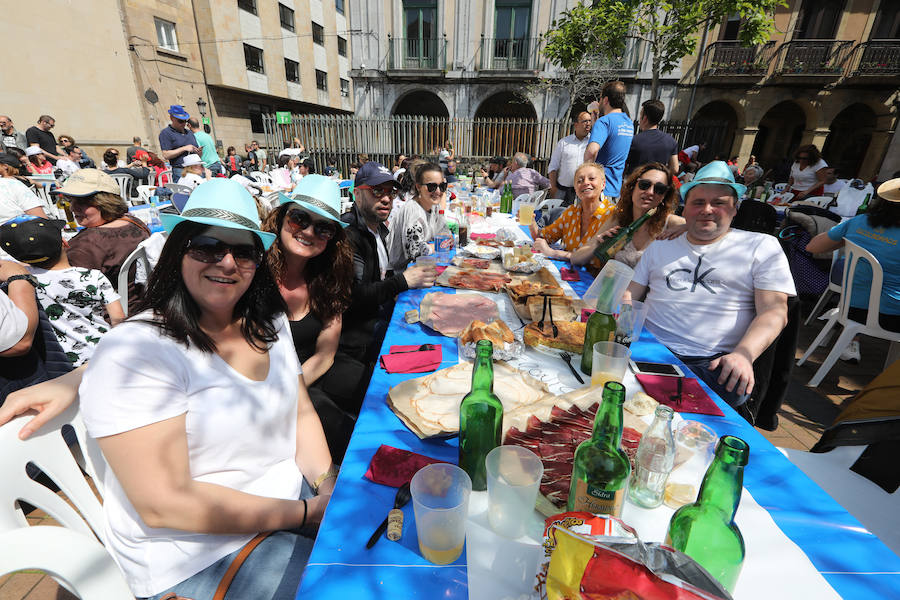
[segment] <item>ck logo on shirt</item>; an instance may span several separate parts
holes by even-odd
[[[702,271],[702,263],[703,257],[700,256],[692,273],[691,269],[684,268],[674,269],[665,275],[666,284],[669,289],[673,291],[688,291],[693,294],[699,285],[712,294],[716,294],[715,290],[710,286],[715,285],[722,285],[722,281],[717,279],[708,279],[709,275],[715,270],[714,266]]]

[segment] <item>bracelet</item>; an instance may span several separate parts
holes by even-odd
[[[304,513],[302,522],[300,526],[300,528],[304,528],[307,518],[308,507],[306,499],[302,499],[303,504],[304,508]]]
[[[318,490],[321,485],[328,479],[338,477],[339,469],[336,465],[332,464],[327,471],[318,476],[313,483],[312,487],[315,494],[318,494]]]

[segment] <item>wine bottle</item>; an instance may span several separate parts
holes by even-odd
[[[730,592],[734,590],[745,556],[745,549],[742,536],[734,521],[742,491],[743,471],[749,457],[749,445],[742,439],[732,436],[723,436],[716,447],[715,456],[703,479],[696,502],[681,507],[673,515],[670,521],[665,543],[693,558],[721,583]]]
[[[617,253],[632,239],[635,233],[644,223],[648,219],[656,214],[658,208],[654,207],[627,226],[622,228],[614,235],[608,238],[595,249],[594,255],[604,263],[609,260],[614,258]]]
[[[623,429],[623,405],[625,398],[625,388],[621,383],[610,381],[605,384],[600,405],[595,418],[592,437],[579,445],[576,449],[567,507],[569,511],[585,511],[597,514],[620,516],[631,469],[629,459],[620,446]]]
[[[476,347],[476,356],[473,368],[471,390],[462,400],[460,405],[459,426],[459,465],[471,478],[473,491],[482,491],[486,489],[486,474],[485,459],[488,453],[500,444],[503,407],[499,399],[492,391],[493,386],[492,343],[488,340],[480,340]]]
[[[616,278],[614,273],[607,273],[600,289],[595,312],[590,315],[586,324],[584,343],[581,358],[581,370],[586,374],[592,374],[594,343],[605,341],[614,341],[617,329],[617,322],[613,315],[615,307]]]

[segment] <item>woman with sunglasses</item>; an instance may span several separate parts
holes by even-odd
[[[678,204],[677,194],[672,184],[674,179],[667,167],[660,163],[652,162],[641,166],[633,171],[623,185],[620,198],[611,216],[601,227],[598,234],[571,255],[570,260],[573,265],[585,265],[590,263],[597,267],[599,262],[593,254],[598,245],[618,232],[620,228],[629,225],[653,208],[657,208],[657,212],[646,221],[635,233],[632,239],[613,257],[618,261],[634,267],[649,244],[662,236],[665,230],[672,231],[680,230],[685,221],[682,217],[673,214]]]
[[[823,194],[826,180],[828,164],[822,159],[821,154],[815,145],[811,144],[799,147],[794,156],[795,160],[791,167],[790,177],[788,181],[789,191],[795,195],[790,201],[795,201],[810,197],[815,197]]]
[[[390,218],[390,233],[388,241],[388,255],[391,268],[396,274],[404,271],[409,263],[414,261],[419,256],[430,254],[434,251],[429,244],[437,234],[449,232],[445,219],[438,212],[444,201],[447,185],[443,171],[439,165],[434,163],[425,163],[414,170],[415,185],[413,197],[392,210]]]
[[[209,598],[242,548],[261,532],[272,532],[251,552],[231,584],[229,598],[293,598],[314,539],[298,532],[321,521],[336,475],[319,421],[307,394],[291,339],[283,301],[265,263],[265,250],[277,236],[260,230],[254,200],[238,183],[220,178],[198,186],[180,215],[162,216],[168,237],[156,269],[151,274],[142,310],[103,338],[85,372],[79,390],[81,410],[89,435],[96,440],[109,467],[103,478],[107,544],[137,598],[159,598],[170,593],[191,598]]]
[[[342,325],[342,313],[350,306],[350,293],[353,277],[353,252],[344,232],[347,225],[340,220],[340,193],[336,182],[327,177],[315,174],[304,177],[289,196],[280,193],[280,205],[267,216],[262,227],[277,236],[268,254],[268,264],[287,308],[290,330],[298,358],[302,365],[304,381],[320,418],[333,458],[340,463],[360,407],[353,405],[353,396],[359,377],[348,373],[347,357],[337,354]],[[292,157],[283,154],[279,159]]]

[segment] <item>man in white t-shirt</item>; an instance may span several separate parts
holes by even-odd
[[[18,174],[18,158],[8,153],[0,153],[0,204],[0,224],[18,215],[27,214],[46,218],[42,200],[32,192],[21,182],[13,177]]]
[[[777,337],[787,322],[787,297],[797,294],[785,254],[773,236],[729,228],[737,210],[737,200],[745,191],[744,185],[734,183],[732,171],[723,161],[714,161],[698,171],[693,181],[681,188],[687,232],[674,240],[656,241],[647,248],[635,270],[625,298],[643,300],[649,305],[645,326],[731,406],[739,407],[747,401],[754,385],[753,363]]]

